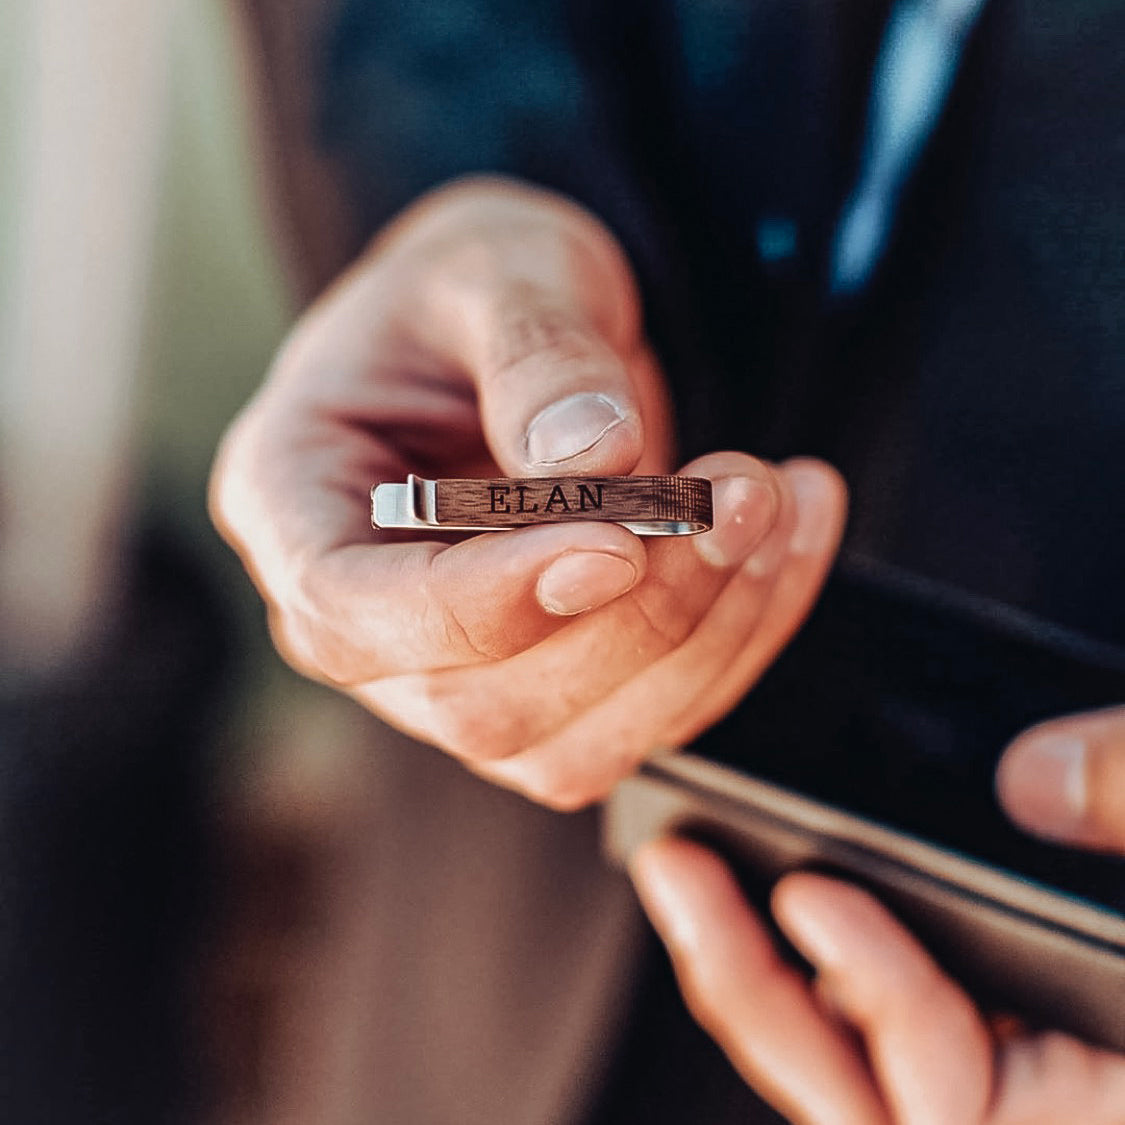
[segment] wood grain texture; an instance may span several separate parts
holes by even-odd
[[[476,479],[444,479],[436,482],[436,517],[438,524],[503,527],[540,523],[591,520],[622,522],[674,521],[712,525],[711,482],[707,479],[675,476],[612,477],[575,477]]]

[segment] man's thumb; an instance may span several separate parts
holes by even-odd
[[[577,473],[617,474],[631,472],[645,449],[642,397],[644,389],[636,386],[630,366],[581,314],[553,306],[541,295],[522,287],[516,294],[501,294],[478,322],[479,344],[473,376],[477,389],[480,414],[488,445],[502,470],[517,476]]]

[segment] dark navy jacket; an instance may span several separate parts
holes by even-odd
[[[967,24],[938,118],[901,188],[889,235],[862,285],[834,286],[833,256],[842,218],[870,157],[873,79],[893,16],[942,5],[881,0],[428,0],[398,4],[348,0],[325,48],[320,142],[343,161],[367,232],[427,188],[466,171],[504,171],[571,194],[608,223],[630,254],[642,282],[652,336],[675,388],[684,457],[726,446],[775,457],[814,452],[838,464],[852,486],[853,512],[845,552],[821,608],[801,639],[736,715],[704,741],[709,752],[1026,870],[1114,898],[1116,871],[1034,846],[1002,825],[991,794],[991,768],[1006,739],[1031,720],[1125,699],[1125,506],[1122,491],[1125,420],[1125,2],[993,0]]]

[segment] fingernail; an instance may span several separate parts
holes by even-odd
[[[577,551],[565,554],[556,560],[540,575],[536,590],[538,601],[550,613],[562,616],[572,616],[603,605],[630,590],[637,580],[637,570],[628,559],[602,552]]]
[[[713,483],[714,526],[710,532],[694,537],[694,543],[701,557],[712,566],[723,568],[735,566],[744,560],[768,532],[775,519],[778,503],[777,492],[766,482],[749,477],[737,476],[720,478]]]
[[[1082,739],[1071,735],[1046,734],[1028,740],[1014,748],[1004,758],[997,776],[997,786],[1006,808],[1020,824],[1042,835],[1068,839],[1082,827],[1087,808],[1086,745]]]
[[[591,449],[611,430],[624,420],[625,415],[607,396],[596,393],[578,393],[544,408],[532,421],[527,432],[527,451],[529,463],[545,465],[557,464],[571,459]]]
[[[789,553],[794,554],[811,554],[823,549],[826,540],[835,534],[835,489],[826,472],[811,465],[796,464],[787,466],[785,470],[796,501],[796,516],[794,529],[789,544]]]

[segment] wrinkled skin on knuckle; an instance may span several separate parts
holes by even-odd
[[[284,661],[298,673],[312,680],[343,685],[342,671],[326,658],[326,646],[320,636],[316,613],[302,612],[300,606],[307,596],[308,582],[297,578],[291,590],[277,588],[290,583],[279,580],[279,567],[265,568],[255,538],[253,520],[258,504],[253,496],[256,422],[257,410],[253,402],[233,422],[221,442],[211,475],[208,492],[209,515],[222,537],[237,553],[265,603],[267,626],[274,647]],[[289,575],[297,568],[287,565],[280,569]]]
[[[669,652],[679,647],[692,633],[697,623],[697,614],[687,603],[682,591],[650,572],[631,596],[637,613],[642,618],[649,633],[657,639],[662,650]]]
[[[316,669],[319,678],[341,689],[353,686],[365,679],[375,678],[375,670],[360,659],[353,643],[340,629],[333,599],[325,589],[320,567],[313,562],[293,567],[292,578],[285,597],[279,601],[290,648],[303,663]]]
[[[422,629],[439,651],[448,654],[443,666],[471,663],[494,664],[523,650],[542,636],[542,611],[535,605],[533,592],[537,575],[529,574],[520,559],[490,563],[493,589],[503,589],[510,601],[502,612],[477,593],[469,603],[464,590],[466,580],[471,578],[474,566],[451,552],[437,552],[430,559],[421,582]]]
[[[335,591],[333,578],[326,574],[321,559],[292,564],[282,591],[267,595],[267,602],[278,624],[274,632],[275,643],[284,659],[297,670],[310,677],[341,690],[347,690],[390,674],[401,655],[394,643],[393,626],[381,620],[377,609],[369,606],[342,608],[342,595]]]
[[[455,628],[464,639],[464,644],[481,662],[490,664],[499,662],[512,654],[517,646],[513,639],[512,630],[513,626],[506,620],[500,619],[493,620],[477,617],[468,620],[454,606],[449,608],[449,615]]]
[[[616,358],[610,349],[599,348],[572,311],[561,306],[545,303],[539,290],[529,282],[524,281],[507,287],[499,298],[494,312],[497,330],[489,342],[490,349],[485,361],[486,368],[492,377],[508,373],[516,373],[530,359],[562,368],[599,370],[609,360]]]

